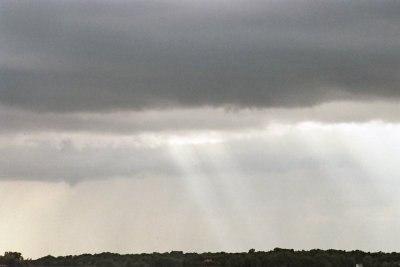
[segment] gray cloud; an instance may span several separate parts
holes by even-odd
[[[310,121],[322,123],[362,123],[372,121],[379,121],[391,123],[400,123],[400,107],[396,101],[376,102],[359,102],[349,101],[347,102],[331,102],[311,107],[295,108],[230,109],[218,108],[177,108],[165,110],[153,110],[106,112],[99,113],[93,112],[72,112],[64,113],[42,112],[33,112],[16,108],[12,108],[0,105],[0,134],[35,133],[42,133],[48,131],[62,133],[111,133],[123,136],[150,133],[173,132],[182,134],[183,132],[190,134],[194,132],[201,133],[212,131],[220,134],[252,130],[263,129],[277,123],[284,124],[295,124]]]
[[[6,1],[1,4],[0,25],[0,104],[39,111],[91,111],[153,108],[179,106],[289,107],[315,105],[325,101],[398,98],[399,91],[400,48],[399,44],[400,4],[396,1],[338,1],[252,1],[231,2],[219,1],[98,1],[46,1],[24,2]]]
[[[349,154],[339,144],[320,151],[317,156],[313,150],[306,146],[298,134],[287,134],[283,136],[271,136],[267,138],[256,138],[226,141],[221,144],[214,144],[171,146],[163,144],[152,147],[147,145],[135,136],[123,139],[110,137],[106,141],[100,137],[89,135],[85,140],[82,136],[66,135],[62,136],[34,135],[0,139],[0,153],[5,156],[0,159],[0,180],[26,180],[63,181],[74,183],[86,180],[101,179],[120,177],[137,177],[144,174],[194,177],[199,175],[210,177],[221,175],[226,177],[233,176],[261,175],[268,176],[300,174],[319,178],[322,173],[357,173],[358,170]]]
[[[233,110],[204,108],[192,109],[184,109],[154,110],[127,112],[93,113],[82,112],[84,113],[40,113],[0,106],[0,134],[23,132],[41,132],[45,131],[70,132],[103,132],[125,134],[136,134],[146,132],[177,131],[208,130],[234,130],[250,128],[259,128],[264,126],[270,119],[266,118],[262,116],[265,112],[253,110]]]
[[[2,169],[0,173],[0,180],[37,180],[57,182],[58,181],[65,181],[69,183],[74,183],[88,179],[101,179],[119,177],[136,177],[149,172],[153,173],[179,174],[179,170],[172,164],[168,158],[168,154],[165,149],[123,148],[119,147],[115,148],[111,146],[103,147],[92,147],[80,149],[74,147],[72,141],[66,138],[60,141],[58,145],[51,144],[43,140],[36,142],[31,146],[20,146],[10,145],[0,148],[1,153],[8,156],[1,158],[0,163]]]

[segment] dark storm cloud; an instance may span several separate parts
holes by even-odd
[[[0,104],[39,111],[89,111],[155,108],[177,106],[195,106],[288,107],[312,105],[334,100],[385,99],[399,96],[400,42],[400,2],[396,1],[249,1],[170,1],[6,1],[1,3],[0,16]]]

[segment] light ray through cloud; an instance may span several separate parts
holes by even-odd
[[[202,220],[207,224],[212,234],[213,240],[209,240],[216,243],[218,247],[222,248],[227,246],[228,242],[223,234],[225,227],[219,219],[218,212],[214,211],[214,208],[220,197],[215,194],[212,180],[214,177],[202,172],[199,160],[194,150],[196,145],[190,144],[192,145],[187,144],[188,140],[182,140],[184,141],[172,142],[170,149],[171,155],[175,162],[183,172],[182,176],[187,189],[193,197],[196,204],[201,211]],[[186,146],[181,144],[186,143]]]
[[[331,226],[334,222],[346,225],[348,221],[356,222],[361,215],[373,211],[381,205],[385,206],[395,196],[394,191],[389,195],[381,189],[385,179],[382,173],[378,173],[373,163],[367,167],[362,164],[370,161],[363,159],[368,153],[357,153],[357,149],[363,149],[374,150],[375,144],[368,141],[369,138],[375,140],[379,138],[379,132],[374,133],[367,139],[360,138],[360,143],[353,142],[352,137],[362,133],[367,129],[377,127],[374,122],[358,126],[350,124],[326,125],[310,122],[296,125],[289,127],[276,125],[269,130],[264,130],[255,135],[245,138],[250,139],[256,137],[267,140],[272,137],[284,138],[289,135],[297,136],[297,145],[303,147],[298,151],[309,156],[310,164],[310,171],[316,180],[307,179],[307,172],[295,180],[289,180],[285,178],[279,182],[284,183],[288,182],[289,187],[300,185],[291,193],[315,195],[310,199],[304,201],[304,217],[298,223],[307,230],[305,223],[315,224],[314,229],[309,229],[311,234],[317,230],[323,231],[327,224]],[[215,198],[223,196],[232,203],[244,219],[241,225],[243,230],[251,229],[252,219],[258,212],[239,205],[246,202],[253,196],[262,193],[252,179],[261,179],[248,177],[239,179],[232,177],[227,178],[226,169],[236,173],[240,172],[234,159],[230,159],[230,154],[226,148],[227,144],[223,141],[217,144],[177,146],[171,145],[171,150],[174,156],[185,171],[185,176],[193,190],[198,203],[204,205],[203,209],[207,210]],[[202,163],[202,156],[219,163],[212,165],[212,173],[205,173],[209,179],[217,179],[212,183],[207,179],[201,180],[195,180],[195,174]],[[369,218],[365,223],[360,225],[357,231],[362,237],[377,238],[374,233],[377,218]],[[258,186],[276,186],[278,190],[284,190],[286,186],[269,179],[277,179],[276,175],[266,173]],[[291,208],[285,206],[285,201],[278,203],[264,203],[268,205],[281,205],[282,210],[277,212],[273,217],[280,217],[282,222],[288,219],[283,214],[289,216],[284,210],[290,213]],[[279,235],[274,238],[283,239],[279,234],[280,230],[273,227],[283,227],[281,231],[287,231],[285,224],[276,224],[266,221],[266,227],[270,227],[271,232]],[[322,212],[323,204],[328,209],[332,208],[333,203],[337,204],[335,217],[326,212]],[[224,188],[225,194],[210,189],[216,181],[220,183],[220,187]],[[237,194],[233,196],[230,192],[235,192],[237,187],[248,191],[248,195]],[[281,200],[291,199],[290,192],[282,192]],[[349,206],[358,207],[358,210],[350,213],[348,209]],[[226,226],[234,235],[236,227],[231,223],[231,228]],[[342,236],[336,236],[332,242],[341,242]],[[381,149],[386,147],[386,153],[391,149],[387,146],[378,145]],[[319,198],[322,203],[314,202],[313,198]],[[394,209],[381,207],[387,211]],[[375,201],[377,206],[370,206]],[[254,231],[247,233],[257,235]],[[291,240],[287,245],[292,246]],[[311,187],[319,191],[312,191]],[[390,137],[397,139],[396,135]],[[348,135],[349,131],[353,134]]]

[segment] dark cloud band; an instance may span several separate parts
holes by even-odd
[[[179,1],[112,1],[75,1],[3,2],[0,15],[0,104],[34,110],[63,112],[70,111],[135,110],[155,108],[195,106],[284,107],[308,106],[334,100],[385,99],[399,96],[400,47],[398,43],[400,5],[399,1],[354,1],[261,1],[254,0],[237,2]]]

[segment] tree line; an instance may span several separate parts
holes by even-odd
[[[390,253],[378,252],[365,252],[358,250],[353,251],[333,250],[334,249],[326,250],[315,249],[307,251],[304,250],[298,251],[291,249],[276,248],[271,251],[256,251],[251,248],[248,252],[238,253],[228,253],[222,252],[210,253],[184,253],[181,251],[173,251],[166,253],[159,253],[127,254],[123,255],[114,253],[87,254],[62,256],[55,257],[50,255],[36,259],[24,259],[21,253],[17,252],[5,252],[4,256],[0,256],[0,265],[6,265],[10,267],[41,266],[50,266],[115,267],[190,267],[203,266],[256,267],[295,267],[299,266],[310,267],[351,267],[359,266],[366,267],[384,266],[388,267],[395,266],[400,266],[400,253],[394,252]]]

